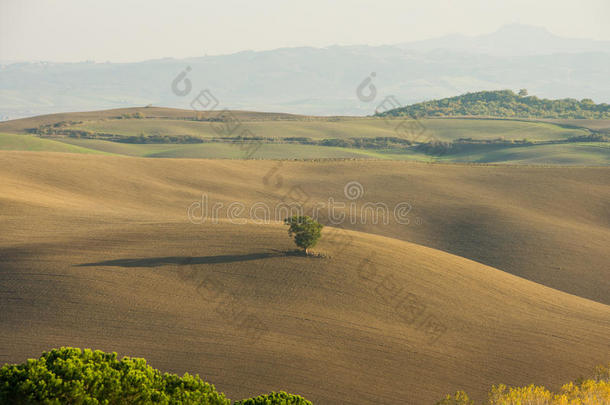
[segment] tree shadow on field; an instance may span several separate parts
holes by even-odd
[[[158,267],[168,265],[185,265],[210,264],[229,263],[263,259],[277,257],[284,257],[294,255],[294,253],[289,251],[282,251],[274,250],[274,252],[257,253],[237,255],[222,255],[197,257],[187,256],[153,257],[149,258],[131,258],[111,260],[91,263],[86,263],[75,265],[79,267],[96,267],[100,266],[123,267]]]

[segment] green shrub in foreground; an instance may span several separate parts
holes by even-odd
[[[186,374],[182,377],[173,374],[163,373],[149,366],[144,359],[124,357],[121,361],[117,359],[117,354],[68,347],[44,352],[39,359],[30,359],[25,363],[17,365],[4,365],[0,370],[0,404],[151,404],[182,404],[229,405],[230,401],[222,394],[217,392],[213,386],[203,381],[197,376]]]
[[[301,397],[301,396],[289,394],[281,391],[277,393],[273,392],[267,395],[261,395],[254,398],[247,399],[240,401],[234,403],[234,405],[312,405],[311,402]]]

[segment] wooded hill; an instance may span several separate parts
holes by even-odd
[[[570,98],[554,100],[546,99],[541,99],[535,96],[528,96],[525,88],[517,94],[510,90],[490,91],[485,91],[470,93],[454,97],[423,102],[378,113],[377,115],[384,116],[438,117],[473,116],[523,118],[555,118],[578,119],[610,119],[610,105],[605,103],[596,104],[590,99],[577,100]]]

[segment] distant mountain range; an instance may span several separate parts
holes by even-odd
[[[324,48],[285,48],[268,51],[246,51],[228,55],[180,59],[171,58],[133,63],[57,63],[45,62],[4,64],[0,66],[0,120],[55,112],[78,111],[153,104],[187,109],[202,90],[207,90],[194,105],[198,108],[233,108],[321,115],[345,114],[370,115],[390,95],[391,101],[403,105],[475,91],[527,88],[531,94],[548,98],[589,98],[597,102],[610,103],[610,42],[558,37],[541,28],[511,24],[491,34],[472,37],[451,35],[429,40],[383,46],[335,46]],[[176,80],[174,91],[171,84],[183,72],[192,85],[189,92],[184,80]],[[203,107],[208,96],[209,106]]]
[[[565,38],[554,35],[544,28],[524,25],[513,24],[502,27],[494,33],[472,37],[454,34],[427,40],[405,43],[396,45],[402,49],[425,51],[437,49],[449,49],[460,52],[491,55],[500,57],[515,56],[531,56],[544,54],[569,53],[610,52],[610,41],[600,41],[585,39],[575,39]]]

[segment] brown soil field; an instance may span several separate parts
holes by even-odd
[[[167,159],[148,159],[33,152],[0,152],[0,362],[21,362],[55,346],[87,347],[147,358],[152,366],[166,371],[198,373],[234,400],[280,389],[303,395],[318,404],[433,403],[445,394],[461,388],[481,400],[491,384],[543,384],[553,388],[586,372],[610,357],[609,257],[610,227],[610,169],[451,165],[360,161],[294,162]],[[307,257],[290,254],[293,245],[284,226],[276,222],[236,224],[226,219],[193,223],[187,219],[187,208],[204,193],[212,203],[272,204],[297,197],[310,206],[331,199],[348,203],[382,202],[391,207],[403,201],[411,205],[409,224],[343,224],[347,231],[327,226],[316,250],[326,257]],[[352,180],[363,186],[362,197],[349,201],[343,187]]]
[[[376,161],[267,161],[160,159],[156,161],[134,158],[25,152],[0,152],[3,212],[7,215],[14,209],[27,216],[26,205],[46,205],[52,213],[60,210],[77,211],[85,217],[101,211],[106,215],[121,215],[126,218],[164,218],[188,222],[186,208],[206,194],[210,207],[217,202],[225,204],[219,214],[226,219],[229,205],[234,202],[243,204],[246,209],[240,216],[248,216],[247,209],[264,202],[275,214],[279,203],[304,202],[308,213],[317,206],[320,219],[328,217],[329,198],[333,198],[339,210],[349,215],[350,203],[356,203],[356,216],[362,213],[364,204],[384,203],[389,209],[388,224],[384,224],[381,215],[376,225],[369,215],[366,221],[343,221],[340,227],[390,237],[423,245],[464,257],[563,291],[608,304],[610,300],[610,169],[605,167],[543,167],[423,164],[419,163]],[[394,218],[392,210],[403,201],[410,205],[409,224],[398,223]],[[345,185],[355,180],[362,186],[363,195],[354,201],[345,196]]]

